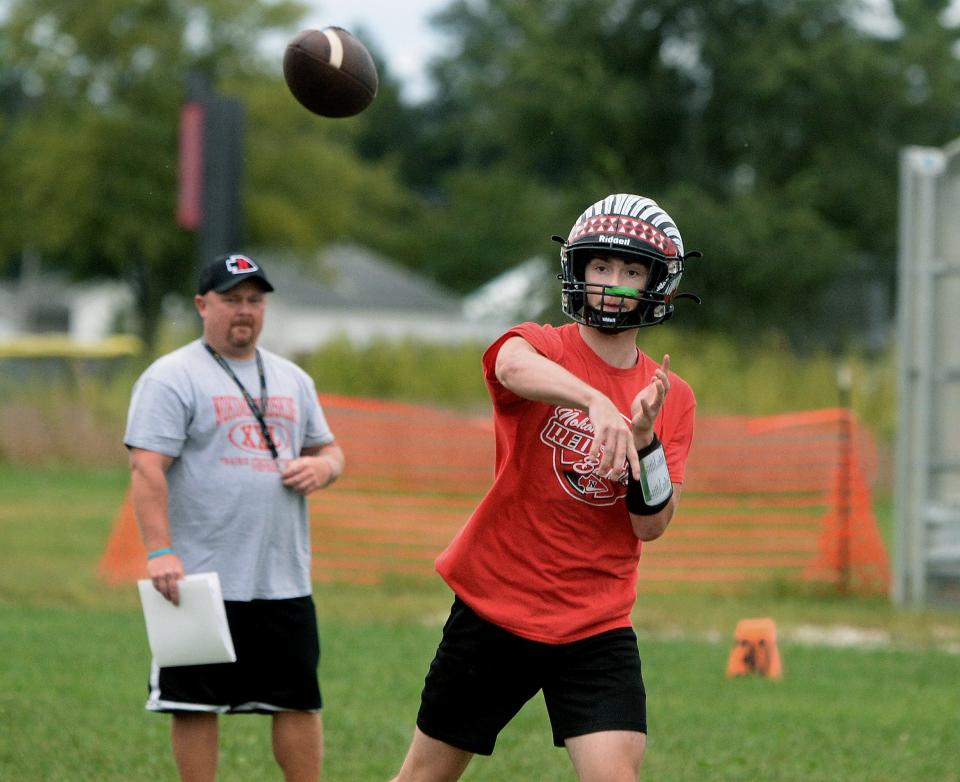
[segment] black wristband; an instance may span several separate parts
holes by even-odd
[[[654,433],[652,443],[637,452],[641,466],[641,476],[639,480],[634,479],[631,471],[628,475],[626,505],[629,512],[635,515],[653,515],[663,510],[669,503],[673,494],[673,487],[670,478],[662,445]]]

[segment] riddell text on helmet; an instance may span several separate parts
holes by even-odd
[[[601,243],[607,243],[625,246],[629,246],[631,242],[629,239],[615,236],[609,236],[601,235],[596,239]]]

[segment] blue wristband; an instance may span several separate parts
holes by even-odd
[[[151,560],[157,557],[168,554],[174,554],[174,551],[170,548],[164,548],[160,549],[147,553],[147,559]]]

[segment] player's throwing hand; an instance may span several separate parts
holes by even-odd
[[[664,355],[662,365],[655,372],[649,384],[636,395],[631,406],[631,426],[634,438],[634,445],[637,450],[641,450],[650,444],[653,438],[653,426],[670,386],[669,379],[669,372],[670,360],[669,355]]]
[[[624,417],[608,397],[598,394],[587,410],[594,429],[594,440],[588,455],[599,461],[597,469],[598,474],[604,477],[619,480],[628,469],[639,475],[639,461],[634,444],[635,437]]]

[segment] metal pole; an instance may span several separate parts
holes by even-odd
[[[936,197],[938,180],[945,168],[945,155],[938,149],[911,147],[901,155],[901,208],[899,274],[900,278],[899,317],[901,339],[900,350],[900,387],[897,459],[897,573],[895,599],[921,605],[926,599],[926,563],[924,517],[930,462],[933,329],[932,297],[935,261]]]

